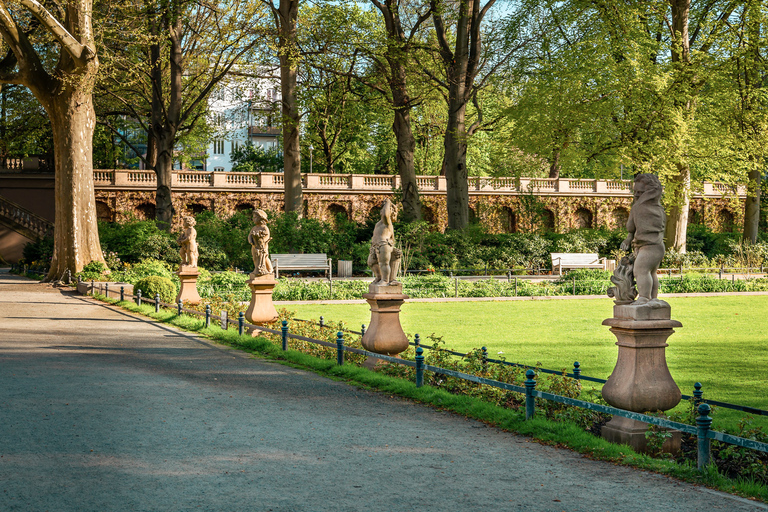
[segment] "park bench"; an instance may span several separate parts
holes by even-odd
[[[279,271],[296,270],[300,271],[313,270],[324,270],[329,280],[332,276],[331,259],[325,254],[273,254],[271,257],[272,264],[275,271],[275,276],[279,278]]]
[[[557,268],[558,275],[562,275],[562,269],[568,269],[591,268],[606,270],[606,258],[600,258],[597,253],[592,254],[586,253],[551,253],[552,267],[553,273]]]

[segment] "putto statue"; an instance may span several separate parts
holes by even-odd
[[[268,244],[271,239],[269,228],[267,226],[267,213],[260,209],[256,209],[253,213],[253,218],[254,226],[249,233],[248,237],[248,241],[251,246],[251,251],[254,264],[254,271],[250,274],[254,277],[273,274],[273,268],[269,256],[269,251]]]
[[[198,255],[199,255],[196,240],[196,231],[194,227],[196,223],[195,219],[190,216],[183,217],[183,230],[178,240],[180,246],[181,266],[197,267]]]
[[[394,231],[391,218],[392,206],[390,200],[386,199],[381,210],[381,220],[375,225],[367,264],[372,269],[374,276],[373,286],[391,286],[401,284],[395,280],[399,270],[402,253],[395,245]]]
[[[666,219],[665,213],[661,203],[662,187],[658,177],[652,174],[641,174],[635,177],[634,186],[634,201],[627,223],[628,236],[621,244],[621,250],[628,251],[634,245],[634,267],[633,271],[637,286],[638,297],[631,305],[641,305],[646,304],[659,307],[667,304],[658,299],[659,280],[656,273],[665,255],[665,248],[663,239]]]

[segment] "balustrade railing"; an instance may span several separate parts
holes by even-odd
[[[469,177],[467,186],[472,193],[543,194],[632,196],[632,180],[597,180],[561,178]],[[186,171],[174,171],[173,184],[180,188],[193,188],[281,190],[284,186],[284,174],[268,172],[253,173],[239,172],[206,172]],[[332,190],[362,192],[388,192],[401,186],[400,176],[395,175],[316,174],[302,174],[302,185],[307,190]],[[153,188],[157,185],[154,171],[144,171],[117,169],[113,170],[94,170],[94,182],[97,188]],[[701,190],[695,191],[695,195],[709,197],[721,197],[735,194],[743,198],[746,194],[746,187],[719,183],[704,183]],[[416,183],[421,193],[443,193],[448,190],[445,176],[416,176]]]
[[[47,220],[4,198],[0,197],[0,216],[23,230],[27,230],[38,237],[42,237],[53,229],[53,224]]]

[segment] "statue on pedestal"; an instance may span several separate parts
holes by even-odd
[[[197,267],[198,255],[199,255],[196,240],[196,231],[194,227],[196,224],[195,217],[187,216],[183,218],[183,230],[178,240],[180,245],[181,267]]]
[[[381,210],[381,219],[374,228],[369,256],[367,262],[373,272],[374,280],[369,286],[369,293],[363,295],[371,308],[371,319],[368,328],[362,338],[362,345],[366,350],[380,354],[395,355],[408,348],[408,340],[399,321],[400,307],[409,296],[402,293],[402,284],[395,279],[400,267],[402,253],[395,245],[394,229],[392,223],[392,203],[386,198]]]
[[[279,317],[272,301],[273,290],[277,283],[273,275],[273,268],[269,256],[270,231],[267,225],[267,213],[260,209],[256,209],[253,213],[254,226],[250,231],[247,239],[251,247],[251,252],[254,265],[254,270],[250,274],[247,284],[251,290],[252,294],[251,301],[244,315],[248,321],[255,324],[262,324],[271,322]],[[257,331],[253,333],[254,337]]]
[[[176,298],[176,302],[185,302],[196,304],[200,302],[201,300],[196,288],[196,281],[199,274],[197,270],[198,262],[198,249],[196,241],[195,219],[190,216],[183,217],[183,229],[181,234],[178,239],[180,246],[180,251],[181,261],[178,274],[180,282],[180,287]]]
[[[662,187],[658,177],[652,174],[641,174],[635,177],[634,188],[634,201],[627,223],[628,236],[621,244],[620,248],[626,252],[634,245],[634,256],[633,271],[637,286],[638,297],[631,305],[638,305],[647,304],[652,307],[660,307],[667,304],[658,299],[659,280],[656,273],[665,255],[664,232],[666,217],[661,203]]]
[[[388,197],[381,208],[381,220],[375,225],[367,264],[372,270],[374,277],[373,286],[393,286],[401,284],[395,280],[400,267],[402,252],[395,245],[394,231],[391,218],[392,205]]]
[[[254,264],[254,270],[251,274],[251,277],[256,277],[264,275],[272,275],[273,269],[269,256],[269,250],[268,245],[271,238],[269,229],[267,226],[267,213],[260,209],[256,209],[253,213],[254,226],[249,233],[248,237],[248,241],[251,246],[251,251]]]

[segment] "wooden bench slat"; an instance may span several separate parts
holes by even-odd
[[[551,257],[553,270],[557,267],[559,274],[562,274],[562,269],[589,268],[602,269],[606,268],[605,258],[600,258],[598,253],[551,253]]]
[[[279,277],[279,270],[325,270],[327,276],[331,276],[331,261],[326,254],[272,254],[270,258],[276,270],[276,277]]]

